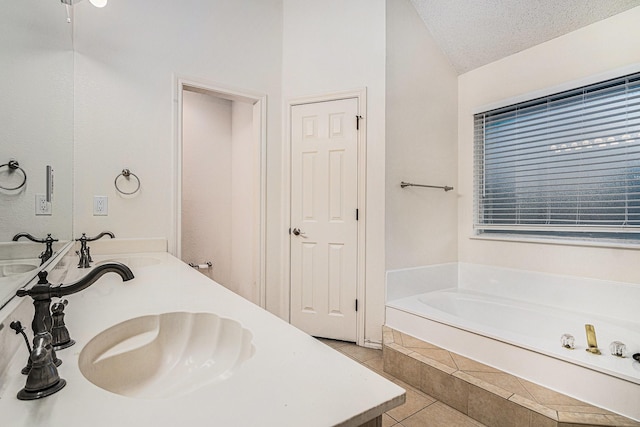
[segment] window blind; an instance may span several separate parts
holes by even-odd
[[[638,73],[474,115],[474,134],[475,228],[478,233],[521,233],[551,235],[587,235],[629,238],[639,238],[640,234],[640,73]]]

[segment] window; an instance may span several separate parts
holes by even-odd
[[[640,240],[640,73],[638,73],[475,115],[474,157],[475,203],[475,233],[488,235],[511,234],[556,237]]]

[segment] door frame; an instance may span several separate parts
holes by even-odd
[[[358,303],[358,310],[356,314],[356,345],[365,346],[366,280],[366,224],[367,220],[366,207],[366,104],[366,87],[357,89],[293,98],[286,100],[285,127],[283,131],[285,136],[282,157],[283,182],[282,187],[282,231],[287,233],[282,246],[282,267],[281,276],[286,287],[282,293],[281,305],[289,323],[291,322],[291,279],[290,275],[291,263],[291,241],[289,233],[291,222],[291,128],[292,107],[300,105],[355,98],[358,102],[358,114],[361,118],[357,144],[357,162],[358,166],[357,177],[357,198],[359,217],[357,223],[357,273],[356,296]]]
[[[172,230],[168,245],[168,252],[181,259],[182,215],[182,174],[183,126],[183,90],[189,90],[203,93],[229,100],[248,102],[252,104],[259,114],[259,175],[260,179],[259,192],[259,242],[257,250],[258,254],[258,270],[256,274],[258,289],[258,303],[262,308],[266,308],[266,138],[267,132],[266,127],[267,119],[266,115],[267,101],[266,94],[231,87],[199,79],[174,75],[174,94],[173,98],[174,110],[173,176],[172,203],[174,207],[172,218]]]

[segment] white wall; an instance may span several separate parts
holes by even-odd
[[[614,70],[631,67],[640,68],[640,6],[628,11],[462,75],[459,79],[459,120],[458,124],[459,144],[458,180],[459,190],[459,261],[547,272],[622,281],[640,282],[640,251],[636,250],[477,240],[472,239],[473,209],[473,115],[481,107],[533,93],[537,96],[564,88],[568,89],[571,84],[577,86],[615,76]]]
[[[106,8],[98,9],[85,1],[75,5],[75,146],[75,231],[94,234],[105,229],[113,231],[117,237],[167,237],[171,248],[175,247],[174,179],[177,93],[176,75],[211,82],[219,86],[267,95],[267,289],[280,286],[280,248],[281,122],[282,6],[281,0],[185,0],[176,2],[138,0],[134,1],[111,1]],[[136,197],[123,198],[116,194],[112,181],[125,166],[140,177],[142,188]],[[94,194],[109,196],[109,216],[92,217],[91,204]]]
[[[231,275],[228,287],[247,299],[255,303],[259,303],[259,291],[257,281],[257,272],[259,267],[257,253],[259,245],[259,211],[260,207],[259,192],[260,179],[259,168],[260,142],[256,130],[259,126],[259,117],[254,117],[254,105],[244,102],[232,101],[231,123],[231,221],[230,230],[232,238],[229,252],[231,259]]]
[[[413,187],[400,188],[401,181],[423,184],[457,186],[457,74],[435,43],[426,27],[409,0],[387,0],[386,119],[386,268],[389,270],[457,261],[457,189],[446,193],[442,190]]]
[[[214,264],[213,268],[199,271],[220,283],[228,287],[231,280],[231,268],[232,180],[232,101],[200,93],[183,91],[183,143],[182,202],[182,261],[199,264],[210,261]]]
[[[284,100],[299,97],[367,87],[367,116],[364,122],[367,134],[367,189],[366,302],[365,340],[381,342],[381,328],[384,312],[384,214],[385,123],[385,0],[284,0],[282,89]],[[279,300],[285,309],[280,315],[288,316],[288,283],[283,283],[278,294],[266,295],[270,301]],[[283,224],[279,231],[286,236],[287,225]]]
[[[17,232],[26,232],[43,239],[49,232],[56,239],[71,239],[73,143],[73,74],[72,27],[66,23],[66,11],[59,2],[44,2],[37,0],[16,1],[3,1],[0,22],[0,165],[6,164],[13,159],[17,160],[27,176],[27,181],[21,189],[13,191],[0,190],[0,241],[9,241]],[[54,168],[55,178],[54,196],[51,216],[35,216],[35,194],[45,194],[45,170],[47,164]],[[14,188],[22,183],[24,176],[20,171],[11,171],[5,166],[0,169],[0,186]],[[42,251],[43,246],[34,257]]]
[[[258,237],[260,175],[259,166],[259,140],[254,131],[254,106],[246,102],[225,100],[214,95],[188,91],[183,93],[183,146],[182,197],[182,260],[199,264],[211,261],[214,268],[198,270],[212,279],[257,304],[259,293],[256,282]]]

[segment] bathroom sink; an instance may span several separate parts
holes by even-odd
[[[132,398],[157,399],[183,396],[210,384],[227,379],[247,360],[253,356],[252,334],[237,321],[210,313],[173,312],[139,317],[122,322],[100,333],[85,345],[79,356],[79,367],[84,377],[97,386],[108,391]]]
[[[160,263],[161,259],[150,256],[136,255],[132,256],[126,256],[109,259],[101,261],[95,264],[98,265],[110,262],[119,262],[126,265],[130,268],[140,268],[155,265]]]

